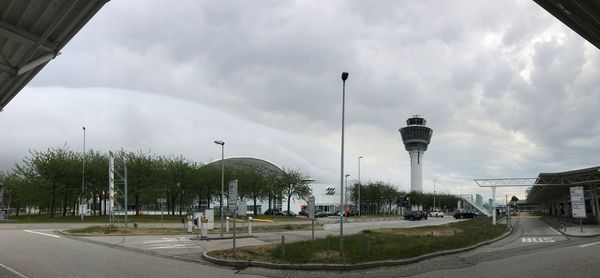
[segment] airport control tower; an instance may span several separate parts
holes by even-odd
[[[422,158],[425,151],[426,151],[432,136],[432,129],[426,127],[426,120],[418,115],[414,115],[406,121],[407,125],[399,130],[406,149],[409,153],[411,161],[411,191],[422,192]]]

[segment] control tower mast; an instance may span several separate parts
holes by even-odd
[[[426,120],[418,115],[414,115],[406,121],[407,126],[400,129],[401,136],[406,149],[409,153],[411,161],[411,192],[422,192],[422,158],[425,151],[426,151],[432,136],[432,129],[425,126],[426,124]]]

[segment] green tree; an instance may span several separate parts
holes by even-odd
[[[306,199],[311,194],[311,190],[308,181],[309,177],[303,174],[298,170],[286,169],[284,168],[282,173],[278,182],[279,186],[284,195],[287,199],[287,208],[288,212],[290,211],[291,199],[296,198]]]

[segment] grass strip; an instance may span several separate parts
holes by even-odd
[[[382,229],[368,230],[358,234],[344,236],[344,256],[339,255],[339,237],[334,236],[323,239],[290,243],[285,245],[285,257],[281,257],[281,247],[277,245],[257,246],[238,248],[235,258],[230,250],[221,250],[210,252],[210,256],[256,261],[262,261],[284,263],[352,263],[370,261],[404,259],[414,257],[433,252],[462,248],[495,238],[506,232],[506,225],[500,225],[492,226],[490,217],[482,217],[474,219],[444,225],[413,228]],[[367,241],[369,245],[367,253]]]

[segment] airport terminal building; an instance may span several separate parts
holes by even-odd
[[[534,185],[526,191],[527,194],[526,205],[532,209],[542,213],[546,213],[554,216],[572,218],[575,209],[575,216],[585,211],[581,218],[583,224],[600,224],[600,211],[598,191],[598,186],[600,183],[600,166],[555,173],[540,173],[535,181]],[[582,195],[581,201],[572,202],[572,195],[579,194],[572,190],[581,190]]]

